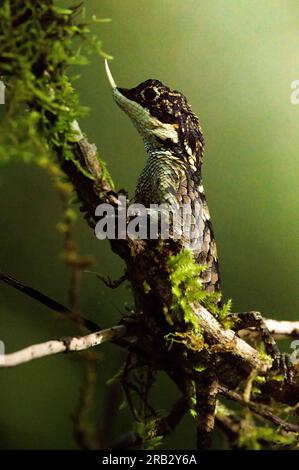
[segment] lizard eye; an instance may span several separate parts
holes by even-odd
[[[155,100],[155,99],[157,95],[154,89],[152,88],[147,88],[143,91],[142,95],[143,94],[144,99],[150,101]]]

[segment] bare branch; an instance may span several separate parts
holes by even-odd
[[[106,287],[113,289],[114,289],[118,288],[121,284],[127,280],[126,274],[123,274],[120,278],[115,280],[111,280],[109,276],[106,276],[106,277],[99,274],[97,274],[97,277],[104,283]]]
[[[263,319],[268,329],[270,334],[274,336],[279,338],[288,337],[295,337],[293,338],[299,337],[299,321],[290,321],[270,319],[263,316]],[[255,334],[255,328],[247,328],[241,331],[241,338],[246,336]],[[259,313],[261,312],[256,312]]]
[[[299,321],[282,321],[271,319],[265,319],[265,323],[271,334],[276,335],[282,336],[286,336],[299,337]]]
[[[72,310],[46,295],[40,291],[30,286],[26,285],[10,275],[0,272],[0,281],[4,282],[14,288],[37,301],[53,311],[54,311],[66,316],[73,321],[85,327],[89,330],[93,332],[97,332],[100,328],[100,326],[94,322],[86,318],[81,315],[75,314]]]
[[[263,406],[265,405],[254,403],[255,402],[245,400],[241,395],[234,391],[230,390],[226,387],[221,385],[219,388],[219,392],[224,396],[232,400],[237,402],[241,405],[247,407],[254,413],[259,416],[260,416],[276,425],[281,427],[283,429],[288,432],[294,432],[299,433],[299,426],[295,424],[290,423],[282,419],[278,416],[271,412],[268,407]]]
[[[53,340],[38,344],[32,345],[16,352],[0,356],[0,367],[10,367],[31,361],[32,360],[47,356],[65,352],[81,351],[113,340],[125,336],[127,333],[127,329],[124,325],[120,325],[83,336],[79,337],[68,337],[63,339]]]

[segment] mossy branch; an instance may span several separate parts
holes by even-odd
[[[256,438],[253,447],[262,436],[274,445],[275,437],[252,418],[248,419],[248,410],[265,419],[270,417],[270,409],[257,407],[257,401],[267,407],[270,398],[275,405],[275,415],[279,415],[286,404],[295,412],[299,399],[299,368],[294,365],[290,380],[280,380],[271,371],[271,360],[231,330],[229,320],[230,302],[223,308],[218,307],[216,296],[202,290],[200,275],[204,267],[195,264],[191,253],[183,251],[179,243],[173,241],[127,240],[110,240],[111,248],[125,263],[125,276],[132,289],[135,307],[131,314],[125,315],[117,329],[123,333],[133,326],[136,333],[135,343],[118,339],[117,343],[131,352],[122,372],[122,382],[129,393],[133,390],[143,406],[144,420],[138,432],[143,446],[152,438],[152,445],[157,445],[161,441],[153,439],[169,432],[169,420],[160,420],[148,400],[148,390],[153,383],[156,371],[164,370],[182,393],[182,413],[191,408],[195,415],[197,428],[200,423],[200,406],[211,406],[211,395],[204,404],[203,390],[214,389],[213,399],[228,390],[226,395],[248,408],[246,416],[238,414],[239,423],[234,427],[233,414],[226,418],[218,411],[218,420],[228,433],[235,433],[240,446],[245,444],[249,426],[254,426]],[[7,84],[6,111],[0,134],[0,161],[4,162],[14,158],[38,162],[46,168],[53,163],[63,174],[60,184],[72,184],[84,216],[91,228],[96,224],[95,209],[99,203],[107,202],[118,208],[118,196],[108,172],[95,147],[82,132],[78,123],[80,118],[86,111],[80,104],[70,79],[70,65],[85,63],[81,45],[86,44],[88,54],[95,48],[100,55],[105,56],[100,43],[93,38],[79,7],[59,9],[52,0],[46,0],[37,3],[30,0],[4,0],[0,13],[0,78]],[[246,384],[253,371],[257,376],[252,383],[250,400],[240,400],[235,393],[246,393]],[[58,347],[61,351],[71,347],[61,342],[48,344],[46,348]],[[297,438],[297,428],[288,427],[292,439]],[[26,358],[37,352],[35,347],[26,351]],[[71,339],[68,343],[76,346],[79,340]],[[216,410],[208,423],[213,426]],[[87,341],[85,345],[95,344]],[[154,433],[153,426],[159,431]]]

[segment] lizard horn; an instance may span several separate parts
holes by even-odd
[[[105,70],[110,84],[112,89],[115,89],[116,88],[116,84],[114,80],[108,65],[108,62],[105,58]]]

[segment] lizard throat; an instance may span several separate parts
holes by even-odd
[[[193,153],[188,145],[182,145],[179,141],[176,145],[172,142],[165,141],[158,144],[156,143],[154,144],[143,138],[146,153],[147,151],[148,159],[157,158],[164,161],[166,166],[171,165],[179,171],[185,173],[190,174],[194,173],[201,174],[201,169],[203,156],[202,147],[198,148],[197,152]]]

